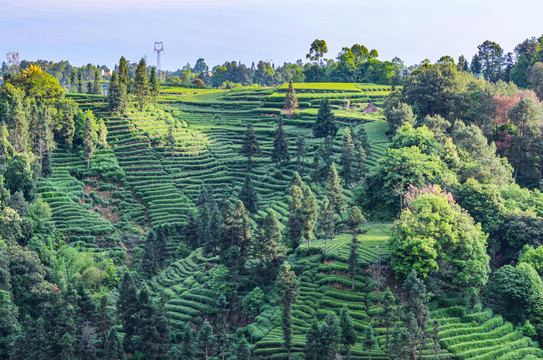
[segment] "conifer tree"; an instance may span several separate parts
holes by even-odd
[[[137,302],[137,312],[135,316],[136,322],[136,333],[138,336],[138,340],[136,348],[149,359],[155,359],[161,355],[166,353],[165,345],[169,339],[169,326],[161,308],[154,304],[150,296],[147,286],[144,286],[139,294]]]
[[[341,217],[345,210],[345,206],[343,198],[343,189],[341,185],[339,176],[336,169],[335,164],[332,164],[326,185],[326,197],[329,201],[332,208],[335,213]]]
[[[248,343],[245,337],[241,335],[241,337],[238,341],[236,348],[234,352],[235,360],[251,360],[252,358]]]
[[[307,355],[312,355],[313,359],[316,360],[318,355],[319,347],[318,341],[319,333],[319,325],[317,319],[313,318],[310,328],[306,331],[306,341],[304,349]]]
[[[356,342],[358,338],[356,332],[354,328],[354,324],[348,308],[344,305],[340,312],[339,324],[340,330],[340,343],[346,348],[347,356],[347,360],[350,360],[350,352],[351,348]]]
[[[74,68],[72,68],[72,70],[70,74],[70,79],[69,79],[71,87],[71,92],[74,92],[74,88],[76,83],[77,73],[76,69]]]
[[[386,352],[388,356],[390,349],[390,330],[395,324],[398,320],[396,301],[392,292],[388,287],[383,294],[382,309],[381,316],[382,320],[382,324],[386,329]]]
[[[439,343],[439,329],[440,323],[438,319],[435,319],[433,323],[434,326],[432,335],[433,339],[434,351],[434,357],[435,359],[439,359],[438,354],[440,348]]]
[[[402,286],[408,300],[404,304],[402,310],[406,327],[412,339],[410,346],[410,350],[412,357],[416,356],[417,347],[419,350],[419,358],[425,345],[428,334],[426,328],[429,316],[427,307],[425,303],[428,296],[426,292],[426,288],[422,280],[418,278],[415,270],[412,270]]]
[[[371,353],[373,348],[377,346],[377,341],[374,334],[373,328],[371,322],[366,326],[366,328],[364,332],[362,342],[363,348],[367,349],[368,351],[368,359],[371,360]]]
[[[288,360],[291,360],[292,340],[293,333],[292,330],[292,323],[291,310],[292,306],[296,301],[298,294],[298,287],[296,277],[289,264],[286,261],[282,266],[277,279],[277,286],[279,298],[279,302],[282,308],[282,325],[284,344],[288,354]]]
[[[296,148],[296,166],[300,174],[303,170],[302,165],[303,167],[303,159],[306,155],[306,151],[305,138],[299,134],[297,135]]]
[[[112,328],[109,333],[105,346],[104,357],[105,360],[125,360],[125,355],[123,349],[122,344],[116,329]]]
[[[323,357],[323,359],[330,360],[334,359],[335,354],[336,354],[340,339],[340,331],[336,314],[332,312],[327,315],[324,321],[319,329],[319,352]]]
[[[252,251],[254,259],[259,259],[261,275],[264,281],[268,279],[272,280],[276,278],[278,267],[278,262],[282,260],[286,254],[286,250],[284,246],[281,242],[282,237],[280,224],[276,217],[274,209],[268,209],[266,217],[259,224],[258,233]]]
[[[79,69],[77,75],[77,81],[78,93],[83,93],[83,78],[81,69]]]
[[[359,208],[355,206],[349,209],[348,217],[346,223],[353,235],[352,242],[350,245],[350,254],[348,260],[348,265],[349,273],[351,277],[351,291],[354,291],[354,283],[355,277],[358,267],[358,255],[357,250],[359,246],[357,236],[360,232],[359,227],[366,221],[361,212]]]
[[[138,102],[140,111],[144,111],[143,110],[148,101],[150,90],[149,82],[147,76],[147,72],[146,63],[143,57],[137,65],[136,72],[134,81],[136,92],[136,98]]]
[[[77,350],[77,354],[78,358],[92,360],[97,360],[96,349],[92,337],[90,324],[87,320],[83,326],[81,330],[81,334],[79,336],[78,346]]]
[[[99,121],[98,138],[98,143],[99,143],[101,147],[106,148],[107,146],[107,140],[108,132],[107,128],[103,119],[100,119]]]
[[[136,324],[137,302],[138,298],[137,291],[133,278],[130,272],[125,272],[119,286],[119,298],[117,306],[117,310],[125,335],[123,345],[126,352],[131,352],[132,348],[132,338],[135,334],[136,330]]]
[[[335,120],[332,112],[328,98],[324,98],[321,102],[315,123],[313,127],[313,133],[316,138],[327,137],[335,137],[338,129],[337,125],[335,124]]]
[[[354,148],[354,143],[352,139],[351,132],[348,127],[343,134],[342,143],[340,162],[341,167],[341,175],[345,182],[346,189],[352,181],[353,177]]]
[[[256,213],[258,209],[258,195],[252,183],[250,174],[247,171],[244,183],[240,191],[238,197],[244,204],[246,209],[252,213]]]
[[[150,95],[154,106],[156,107],[157,98],[159,94],[160,88],[159,82],[158,79],[156,72],[156,68],[152,67],[151,69],[149,82],[150,90]]]
[[[100,73],[98,67],[94,72],[93,92],[93,94],[100,95],[102,95],[102,87],[100,83]]]
[[[367,156],[371,156],[371,145],[368,139],[367,133],[363,125],[362,124],[356,134],[355,145],[356,143],[357,147],[362,147],[364,150]]]
[[[128,69],[128,65],[127,60],[123,57],[121,57],[119,61],[118,72],[119,79],[120,83],[125,85],[127,89],[127,91],[130,87],[130,77]]]
[[[329,199],[325,197],[321,206],[319,210],[318,223],[318,231],[323,234],[325,241],[325,257],[327,254],[327,246],[328,238],[333,239],[335,231],[336,223],[336,216],[330,204]]]
[[[272,160],[276,162],[281,168],[282,163],[290,161],[290,157],[288,149],[288,145],[287,136],[283,128],[283,120],[281,117],[278,121],[278,126],[275,133],[275,138],[273,144],[273,150],[271,156]]]
[[[261,151],[258,141],[256,137],[256,134],[252,125],[253,124],[249,124],[245,132],[245,137],[241,148],[240,153],[245,156],[249,159],[250,164],[252,157],[260,155]]]
[[[87,94],[94,94],[94,87],[93,82],[90,82],[90,81],[86,83],[87,90],[86,91]]]
[[[20,330],[18,318],[18,309],[12,301],[10,292],[2,290],[0,290],[0,358],[8,358],[15,341]]]
[[[289,82],[288,90],[286,94],[285,101],[285,109],[293,111],[294,110],[298,108],[298,102],[296,93],[293,85],[293,81],[291,79]]]
[[[84,147],[84,157],[87,163],[87,172],[90,166],[90,161],[94,156],[96,150],[95,139],[95,132],[93,127],[92,120],[91,116],[87,116],[86,121],[84,137],[83,143]]]
[[[109,333],[110,333],[113,323],[113,319],[109,309],[109,302],[107,296],[102,296],[98,307],[97,316],[97,335],[99,340],[99,344],[102,349],[105,349]]]
[[[190,323],[186,323],[183,333],[182,338],[182,344],[180,354],[181,352],[181,357],[179,357],[179,360],[196,360],[196,350],[195,337],[195,333]]]
[[[203,324],[198,333],[197,340],[196,338],[199,349],[203,352],[205,360],[208,360],[209,356],[209,352],[213,346],[216,342],[216,338],[213,334],[213,330],[208,320],[206,319]]]
[[[305,186],[298,173],[299,172],[295,172],[293,179],[289,188],[289,194],[291,198],[289,205],[289,218],[287,224],[287,235],[293,250],[295,249],[300,245],[300,241],[303,235],[303,190]]]
[[[118,75],[114,71],[111,77],[110,82],[108,93],[108,101],[109,109],[116,112],[123,113],[127,110],[129,102],[128,98],[127,89],[127,85],[121,81]]]
[[[306,239],[308,246],[308,255],[310,255],[310,241],[313,236],[314,223],[316,222],[318,211],[317,213],[318,206],[314,195],[308,185],[304,185],[302,204],[302,213],[301,211],[302,219],[302,236]]]
[[[249,249],[251,245],[252,231],[250,219],[246,209],[242,201],[238,201],[234,207],[231,202],[227,200],[221,209],[221,227],[220,231],[221,241],[221,250],[220,255],[223,263],[229,267],[235,277],[243,267],[247,259]]]
[[[355,154],[354,165],[354,174],[355,179],[360,180],[364,178],[367,173],[366,159],[367,159],[366,153],[363,147],[359,146]]]
[[[162,225],[157,225],[151,229],[151,230],[148,234],[145,242],[144,255],[142,259],[142,268],[146,274],[150,277],[154,274],[157,269],[162,269],[166,260],[167,252],[167,242],[165,230]]]

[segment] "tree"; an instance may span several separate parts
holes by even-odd
[[[367,221],[362,214],[361,210],[356,206],[349,209],[346,224],[351,231],[353,236],[352,240],[352,244],[350,246],[350,254],[348,260],[348,267],[352,282],[351,285],[351,291],[354,291],[354,283],[356,272],[358,268],[358,256],[357,252],[358,246],[357,236],[360,232],[360,226]]]
[[[291,79],[289,82],[288,90],[286,94],[285,101],[285,106],[284,104],[285,109],[293,111],[294,110],[298,108],[298,102],[295,90],[293,85],[293,81]]]
[[[167,256],[167,240],[164,226],[160,225],[157,225],[150,230],[146,238],[143,257],[141,265],[143,270],[149,277],[153,276],[157,269],[162,270]]]
[[[318,344],[319,353],[322,357],[318,357],[324,360],[330,360],[334,359],[338,346],[340,340],[339,331],[338,321],[336,315],[332,312],[327,315],[324,321],[319,330]]]
[[[275,138],[273,144],[273,150],[271,156],[272,160],[278,163],[279,167],[281,167],[283,161],[288,162],[290,159],[288,148],[288,144],[287,137],[286,133],[283,128],[283,120],[281,117],[278,121],[278,126],[275,132]]]
[[[347,360],[350,360],[350,352],[351,346],[355,344],[358,339],[356,332],[354,328],[354,324],[348,308],[344,305],[340,312],[339,324],[340,330],[340,343],[346,348],[347,354]]]
[[[83,78],[81,69],[79,69],[77,75],[77,81],[78,93],[83,93]]]
[[[239,193],[238,197],[243,203],[248,211],[255,214],[258,209],[258,195],[252,183],[250,173],[247,171],[244,183]]]
[[[252,229],[249,216],[242,201],[237,201],[235,207],[227,200],[221,209],[221,226],[220,230],[221,244],[221,258],[224,264],[227,265],[234,274],[235,277],[244,266],[247,259],[252,239]]]
[[[287,350],[289,360],[291,359],[292,339],[292,328],[291,307],[296,301],[298,294],[298,287],[296,277],[289,264],[286,261],[281,267],[277,280],[277,288],[279,299],[279,303],[282,308],[282,325],[284,345]]]
[[[335,164],[332,164],[328,178],[326,184],[326,197],[329,201],[330,205],[334,212],[336,214],[341,217],[345,210],[345,206],[343,198],[343,189],[336,169]]]
[[[17,336],[20,330],[18,319],[18,308],[13,304],[10,292],[2,290],[0,290],[0,357],[4,358],[8,358]]]
[[[146,356],[150,359],[155,359],[166,352],[165,344],[168,342],[170,334],[168,324],[161,308],[154,304],[150,296],[147,286],[143,286],[139,294],[137,304],[137,313],[135,314],[136,326],[136,334],[139,338],[136,344],[136,349]]]
[[[338,129],[337,125],[335,123],[335,119],[332,112],[328,98],[326,98],[321,101],[318,113],[313,128],[313,133],[316,138],[329,137],[335,137]]]
[[[460,208],[449,193],[444,192],[436,185],[417,192],[407,194],[407,206],[402,212],[399,219],[395,224],[392,237],[389,243],[389,247],[391,254],[391,263],[396,274],[407,276],[413,270],[423,277],[429,276],[434,279],[440,279],[443,287],[449,286],[460,291],[475,294],[479,288],[486,284],[490,270],[489,265],[489,257],[486,253],[486,243],[487,235],[483,233],[479,224],[475,224],[471,216]],[[451,233],[450,228],[457,230]]]
[[[359,146],[355,154],[353,170],[353,173],[354,179],[361,180],[365,177],[368,171],[367,169],[366,162],[367,157],[366,152],[362,146]]]
[[[107,140],[108,132],[107,128],[103,119],[99,119],[98,140],[97,138],[98,142],[102,148],[106,148],[107,146]]]
[[[107,360],[125,360],[125,355],[123,349],[122,344],[116,329],[112,328],[109,333],[105,346],[104,359]]]
[[[0,126],[0,165],[6,165],[8,161],[14,154],[14,149],[12,145],[9,141],[9,133],[7,128],[8,127],[4,125]]]
[[[157,99],[158,96],[160,92],[160,87],[155,67],[152,67],[151,69],[149,81],[149,93],[154,106],[156,107]]]
[[[138,102],[140,111],[142,111],[147,103],[150,93],[150,88],[149,81],[147,77],[147,69],[146,62],[143,57],[139,62],[137,66],[136,71],[134,82],[136,90],[136,98]]]
[[[128,109],[129,103],[127,84],[122,81],[118,75],[114,71],[110,80],[110,84],[108,92],[108,104],[110,110],[115,111],[119,113],[123,113]]]
[[[305,185],[304,187],[302,205],[302,236],[306,239],[308,246],[308,255],[310,255],[310,240],[313,236],[314,223],[317,217],[317,203],[315,198],[309,186]]]
[[[310,60],[315,62],[317,66],[317,82],[320,82],[320,75],[319,73],[320,61],[324,54],[328,52],[327,46],[325,41],[317,39],[312,42],[312,43],[308,54],[306,54],[306,58]]]
[[[182,341],[183,343],[180,351],[181,355],[177,360],[195,360],[196,358],[195,356],[197,351],[196,347],[195,338],[195,333],[192,328],[190,323],[186,323],[185,326],[182,337]]]
[[[121,281],[119,288],[119,299],[117,305],[117,311],[125,334],[124,341],[124,349],[129,353],[132,349],[132,338],[135,334],[137,324],[136,320],[138,295],[137,294],[137,290],[134,283],[134,280],[130,272],[125,272]]]
[[[345,187],[348,188],[348,185],[352,182],[354,175],[353,167],[355,146],[352,137],[351,132],[349,128],[347,128],[343,135],[340,161],[341,169],[340,175],[344,179],[345,183]]]
[[[337,220],[329,199],[325,197],[321,206],[319,210],[318,222],[318,230],[324,235],[325,243],[325,257],[327,254],[327,242],[329,237],[333,241]]]
[[[93,94],[100,95],[102,95],[102,87],[100,83],[100,73],[97,67],[94,72],[93,90]]]
[[[276,278],[279,267],[279,263],[284,257],[286,253],[286,248],[281,242],[281,227],[279,222],[276,217],[274,209],[269,208],[267,214],[263,221],[259,223],[258,233],[252,250],[254,259],[259,260],[263,280],[272,280]]]
[[[382,325],[384,325],[386,329],[386,352],[388,356],[390,349],[390,330],[395,324],[398,320],[396,300],[390,288],[387,288],[383,295],[382,308],[381,317]]]
[[[70,80],[71,89],[72,93],[74,91],[74,87],[76,83],[77,73],[76,69],[74,68],[73,67],[70,76]]]
[[[404,322],[411,338],[411,342],[408,347],[413,358],[416,358],[417,346],[419,349],[419,358],[421,358],[422,352],[426,344],[426,337],[428,336],[427,327],[429,314],[426,306],[426,302],[428,298],[428,294],[426,292],[426,288],[422,280],[417,277],[417,272],[413,269],[403,284],[402,288],[406,296],[407,300],[403,305],[402,312],[404,316]]]
[[[244,336],[241,336],[241,337],[238,342],[237,346],[234,352],[235,358],[235,360],[251,360],[252,358],[248,343]]]
[[[471,64],[470,65],[470,69],[471,73],[477,77],[479,77],[481,73],[482,69],[482,64],[481,57],[477,54],[475,54],[472,58]]]
[[[90,164],[90,160],[94,157],[94,154],[96,150],[96,134],[93,126],[92,117],[88,116],[86,119],[85,133],[83,142],[84,146],[84,157],[87,163],[87,171],[89,171]]]
[[[503,50],[500,45],[491,41],[487,40],[478,46],[478,55],[481,60],[483,76],[486,80],[493,82],[497,81],[501,78],[502,74],[503,54]]]
[[[288,192],[291,198],[289,205],[289,216],[287,224],[287,235],[293,250],[297,248],[300,244],[300,240],[303,235],[303,189],[306,187],[297,171],[295,172]]]
[[[199,332],[196,340],[200,349],[201,349],[204,354],[206,360],[209,358],[209,351],[213,346],[217,340],[213,334],[213,330],[207,319],[206,319]]]
[[[296,167],[299,171],[300,173],[302,172],[303,160],[306,154],[305,142],[305,138],[299,134],[297,135],[296,146]]]
[[[415,125],[416,119],[413,113],[411,106],[405,103],[401,102],[397,106],[385,109],[385,116],[393,134],[402,126],[406,124]]]
[[[317,319],[313,318],[310,328],[306,332],[306,341],[304,349],[307,355],[313,354],[313,360],[317,360],[317,355],[319,351],[318,347],[319,347],[318,341],[319,331],[319,325]]]
[[[377,341],[375,337],[372,324],[371,325],[371,321],[366,327],[363,334],[362,344],[363,348],[367,349],[368,351],[368,359],[371,360],[371,352],[373,348],[377,346]]]
[[[261,150],[252,124],[248,124],[247,128],[245,132],[245,137],[241,148],[240,153],[248,158],[250,164],[252,156],[258,156],[261,154]]]
[[[25,153],[14,155],[8,163],[6,171],[4,174],[6,188],[13,194],[18,191],[22,191],[26,199],[31,199],[31,193],[34,187],[32,179],[33,173],[31,166],[31,158]]]

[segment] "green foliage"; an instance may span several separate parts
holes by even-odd
[[[313,129],[313,133],[316,138],[329,137],[335,137],[338,127],[335,123],[334,114],[333,116],[329,101],[326,97],[321,103]]]

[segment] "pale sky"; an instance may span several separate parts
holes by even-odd
[[[333,0],[106,0],[0,0],[0,62],[8,51],[19,51],[21,59],[67,60],[78,66],[88,63],[113,66],[122,55],[135,62],[145,55],[152,66],[157,60],[152,48],[155,41],[163,41],[165,49],[162,59],[162,69],[177,70],[188,62],[192,65],[202,56],[210,67],[234,60],[250,65],[252,61],[270,60],[277,64],[304,59],[311,42],[317,38],[327,41],[329,51],[326,57],[335,58],[342,47],[358,43],[379,51],[381,61],[398,56],[408,65],[417,63],[426,58],[434,61],[443,55],[451,55],[456,59],[462,54],[471,59],[479,44],[488,39],[497,42],[507,51],[512,51],[515,45],[527,38],[543,35],[543,0],[496,0],[492,1],[464,0]]]

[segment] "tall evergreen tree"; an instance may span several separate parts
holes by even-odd
[[[213,330],[208,320],[206,319],[203,324],[198,333],[197,339],[196,340],[199,348],[204,355],[205,360],[208,360],[209,356],[209,352],[212,351],[213,346],[216,342],[216,338],[213,333]]]
[[[407,297],[407,301],[403,305],[402,311],[404,318],[404,322],[408,331],[411,336],[412,341],[410,345],[410,350],[412,357],[416,357],[416,351],[419,350],[419,359],[426,344],[426,340],[428,333],[426,329],[429,315],[426,305],[427,297],[426,288],[422,280],[418,278],[415,270],[413,270],[406,279],[403,285],[403,290]]]
[[[293,335],[292,328],[292,322],[291,311],[292,305],[296,302],[298,294],[298,287],[296,277],[289,264],[286,261],[282,266],[277,279],[277,286],[279,298],[279,302],[282,308],[282,325],[284,345],[287,350],[288,360],[291,360],[292,340]]]
[[[367,172],[366,160],[367,158],[366,153],[363,147],[359,146],[355,154],[353,175],[355,180],[361,180],[366,176]]]
[[[74,92],[74,88],[76,83],[77,76],[77,72],[75,68],[72,68],[72,70],[70,74],[70,80],[71,92]]]
[[[220,230],[221,242],[221,250],[220,255],[223,263],[228,266],[235,277],[244,266],[247,259],[252,237],[252,231],[251,222],[248,214],[242,201],[238,201],[235,206],[227,200],[221,209],[221,226]]]
[[[293,85],[293,81],[291,80],[290,79],[288,88],[285,99],[285,109],[293,111],[294,110],[298,108],[298,102],[296,93]]]
[[[310,254],[310,241],[313,236],[313,231],[318,212],[318,206],[314,195],[309,186],[305,185],[302,196],[303,196],[302,203],[302,236],[306,239],[308,246],[308,254]]]
[[[349,209],[348,216],[346,223],[353,235],[352,242],[350,245],[350,254],[348,260],[348,265],[349,273],[351,277],[351,291],[354,291],[354,281],[355,277],[358,267],[358,255],[357,250],[359,246],[357,239],[357,236],[360,232],[360,226],[366,221],[359,208],[355,206]]]
[[[386,328],[386,350],[387,356],[390,351],[390,330],[395,324],[398,320],[397,308],[396,304],[396,300],[391,290],[388,287],[384,292],[383,296],[381,317],[382,321],[382,325]]]
[[[247,341],[244,336],[241,336],[241,337],[238,341],[237,345],[234,352],[235,360],[251,360],[252,358],[251,352],[249,348],[249,345]]]
[[[118,74],[120,83],[125,85],[127,89],[127,91],[130,87],[130,80],[131,80],[128,69],[128,64],[127,60],[123,57],[121,57],[119,61],[118,70]]]
[[[305,186],[298,173],[299,172],[295,172],[289,190],[289,194],[291,198],[289,205],[289,216],[287,224],[287,236],[293,250],[297,248],[300,244],[301,239],[303,235],[303,190]]]
[[[100,119],[99,121],[98,138],[98,143],[102,148],[106,148],[107,146],[107,140],[108,132],[107,127],[103,119]]]
[[[345,204],[343,198],[343,189],[336,169],[335,164],[332,164],[328,178],[326,184],[326,197],[329,201],[332,208],[335,213],[341,217],[345,209]]]
[[[313,359],[316,360],[319,350],[318,338],[319,336],[319,325],[317,319],[313,318],[310,328],[306,331],[306,341],[304,350],[305,350],[308,360],[310,355],[312,355]]]
[[[149,277],[153,276],[156,270],[160,270],[163,268],[167,255],[167,237],[165,228],[161,225],[157,225],[151,229],[146,238],[143,257],[141,266],[144,271]]]
[[[132,339],[136,332],[136,320],[138,295],[132,274],[129,272],[125,272],[119,286],[119,299],[117,305],[117,310],[123,329],[125,335],[124,338],[123,345],[126,352],[130,352],[133,350]]]
[[[287,137],[286,133],[283,128],[283,120],[281,117],[278,121],[278,125],[275,134],[275,138],[273,144],[273,150],[271,156],[272,160],[278,163],[280,168],[283,162],[288,162],[290,159],[288,148],[288,144]]]
[[[303,167],[303,160],[306,154],[306,151],[305,138],[299,134],[297,135],[296,148],[296,167],[301,174],[303,170],[302,165]]]
[[[250,164],[252,157],[261,155],[261,150],[252,124],[249,124],[245,132],[245,137],[241,148],[240,153],[245,156],[249,159]]]
[[[94,71],[93,91],[93,94],[100,95],[102,95],[102,87],[100,83],[100,72],[98,68]]]
[[[333,239],[335,231],[337,221],[336,216],[330,204],[329,199],[325,197],[321,206],[319,210],[318,223],[318,231],[324,236],[325,242],[325,257],[327,254],[327,246],[328,238]]]
[[[79,69],[77,75],[77,83],[78,93],[82,93],[81,94],[84,92],[83,89],[83,77],[81,69]]]
[[[125,354],[123,350],[122,344],[118,334],[115,328],[112,328],[109,333],[105,346],[104,357],[105,360],[125,360]]]
[[[144,58],[142,58],[137,65],[135,77],[134,81],[136,93],[136,99],[137,99],[140,111],[143,111],[144,107],[148,102],[150,91],[149,81],[147,77],[147,68],[146,63]]]
[[[155,67],[152,67],[151,69],[149,81],[150,91],[150,96],[154,106],[156,107],[157,98],[159,94],[160,91],[160,87]]]
[[[340,330],[338,325],[338,321],[335,313],[329,313],[326,317],[324,321],[319,329],[319,352],[323,359],[329,360],[333,360],[337,351],[340,340]]]
[[[96,135],[94,130],[91,116],[87,116],[86,119],[84,138],[83,142],[84,148],[84,157],[87,163],[87,172],[90,166],[90,161],[94,156],[96,149],[95,139]]]
[[[178,360],[196,360],[196,352],[197,352],[195,340],[195,333],[190,323],[186,323],[185,326],[182,337],[181,356]]]
[[[99,346],[103,349],[105,349],[108,339],[109,334],[111,330],[113,324],[113,320],[110,308],[108,296],[101,296],[100,301],[97,313],[97,334],[99,341]]]
[[[259,224],[256,240],[253,246],[252,252],[255,259],[259,260],[260,264],[261,277],[263,278],[263,281],[275,279],[277,274],[279,262],[283,259],[287,251],[281,241],[281,227],[279,222],[276,217],[274,209],[268,209],[266,217]]]
[[[372,324],[368,323],[365,330],[364,331],[362,342],[363,348],[367,349],[368,351],[368,359],[371,360],[371,353],[373,349],[377,345],[377,341],[375,337]]]
[[[247,210],[255,214],[258,209],[258,195],[252,183],[250,174],[247,171],[244,183],[242,187],[238,196],[245,206]]]
[[[123,113],[127,110],[129,103],[128,95],[127,90],[127,85],[121,81],[120,77],[114,71],[111,77],[110,82],[108,93],[108,101],[109,109],[116,112]]]
[[[330,136],[335,138],[338,128],[336,124],[332,112],[328,98],[324,98],[321,102],[315,123],[313,127],[313,133],[316,138],[326,137]]]
[[[347,360],[350,360],[350,352],[351,348],[356,342],[358,338],[356,332],[354,328],[354,324],[348,308],[345,306],[341,309],[340,314],[339,324],[340,330],[340,343],[345,347],[347,354]]]
[[[354,158],[354,152],[355,148],[350,129],[348,127],[343,134],[342,143],[340,162],[341,167],[341,175],[345,182],[346,189],[352,181],[354,176],[353,166]]]
[[[136,349],[146,356],[147,358],[152,360],[158,358],[167,352],[166,345],[169,341],[169,326],[161,308],[154,304],[150,296],[147,286],[144,286],[139,294],[137,302],[137,312],[135,316],[136,322],[136,332],[138,339]]]

